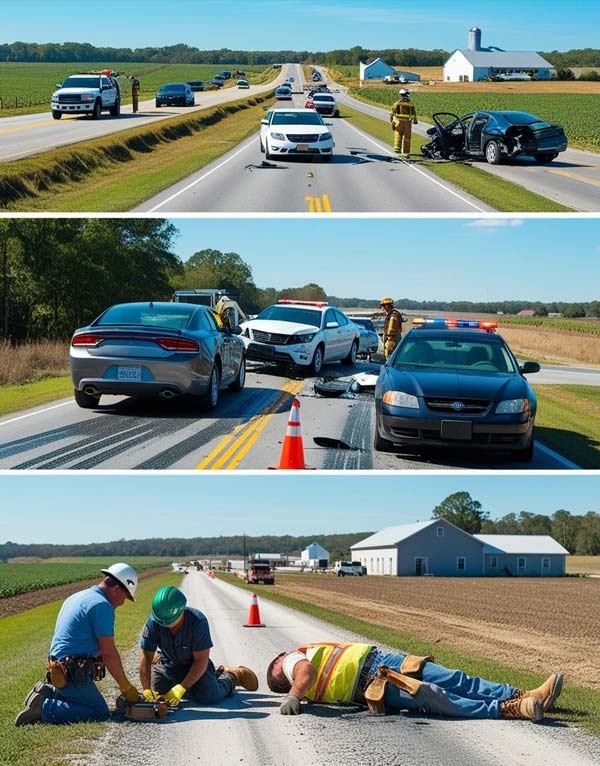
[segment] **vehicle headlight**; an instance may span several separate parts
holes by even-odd
[[[318,140],[321,141],[327,141],[332,139],[332,135],[330,132],[326,132],[326,133],[321,134]]]
[[[310,333],[306,334],[297,335],[293,336],[290,342],[292,346],[293,345],[304,343],[310,343],[315,337],[316,333]]]
[[[272,132],[271,134],[271,138],[281,141],[285,141],[285,137],[283,133]]]
[[[59,95],[53,94],[51,100],[52,103],[57,102],[59,101],[58,96]]]
[[[400,391],[387,391],[383,397],[383,402],[387,405],[391,406],[415,409],[419,409],[419,403],[417,397]]]
[[[520,398],[518,399],[512,399],[499,402],[496,408],[496,414],[519,414],[528,412],[530,409],[530,401],[526,398]]]
[[[95,100],[95,96],[91,94],[85,94],[81,95],[81,101],[84,102],[90,102]]]

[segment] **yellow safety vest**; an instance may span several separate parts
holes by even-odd
[[[315,669],[317,675],[315,683],[307,693],[306,697],[309,701],[339,704],[352,702],[359,674],[365,659],[373,647],[369,644],[355,643],[333,643],[308,644],[296,650],[305,654]]]

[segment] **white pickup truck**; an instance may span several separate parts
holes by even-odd
[[[366,572],[361,562],[337,561],[334,566],[334,572],[338,577],[351,576],[361,576],[366,573]]]
[[[118,116],[120,112],[121,98],[119,84],[115,73],[108,70],[98,72],[77,74],[69,76],[62,84],[57,84],[58,89],[52,94],[51,105],[53,119],[60,119],[63,114],[86,114],[91,115],[92,119],[100,119],[102,111],[107,111],[113,116]]]

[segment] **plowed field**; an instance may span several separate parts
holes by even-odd
[[[570,578],[546,580],[472,578],[386,578],[373,576],[358,578],[311,575],[278,575],[277,592],[380,625],[397,629],[431,643],[433,654],[438,644],[540,673],[560,668],[572,682],[600,690],[600,579]]]

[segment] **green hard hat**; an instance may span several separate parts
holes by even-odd
[[[154,596],[152,603],[152,611],[151,616],[154,622],[164,627],[168,627],[177,621],[183,612],[185,608],[187,601],[186,597],[182,591],[175,587],[171,586],[164,586],[158,590]]]

